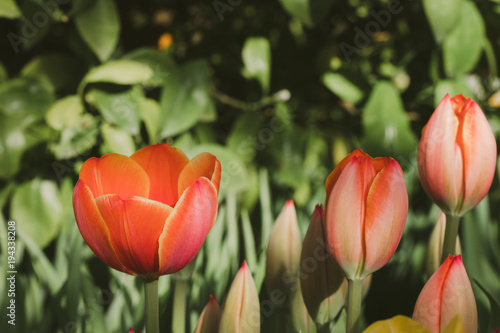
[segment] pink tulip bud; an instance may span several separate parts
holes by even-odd
[[[128,333],[135,333],[133,329],[134,328],[130,328]]]
[[[244,262],[237,274],[231,286],[226,299],[219,326],[219,332],[241,332],[256,333],[260,332],[260,305],[256,286],[246,262]]]
[[[452,98],[447,94],[442,100],[432,115],[423,131],[418,151],[418,167],[421,184],[428,195],[445,213],[450,215],[461,216],[474,207],[484,198],[491,185],[495,170],[497,154],[495,138],[486,118],[478,105],[470,99],[466,99],[463,95],[458,95]]]
[[[290,290],[296,282],[296,274],[299,267],[300,255],[302,247],[302,242],[294,204],[292,200],[286,202],[272,229],[266,255],[266,268],[265,283],[269,290],[280,290],[287,296]]]
[[[430,278],[423,288],[417,300],[412,318],[428,328],[433,333],[441,333],[454,320],[458,320],[465,329],[465,332],[477,332],[477,311],[476,304],[472,288],[460,255],[449,256]]]
[[[193,333],[217,333],[219,329],[219,322],[221,313],[219,305],[216,298],[214,296],[210,296],[210,299],[208,303],[205,307],[199,319],[196,327]]]
[[[402,170],[397,162],[391,158],[385,157],[373,158],[359,149],[351,153],[339,163],[327,179],[326,184],[326,230],[327,240],[331,254],[350,280],[361,279],[385,265],[394,253],[400,241],[406,221],[408,209],[408,198]]]
[[[304,241],[301,255],[300,266],[300,281],[304,302],[311,316],[319,326],[326,324],[333,320],[338,314],[344,303],[344,292],[341,287],[345,278],[344,274],[329,254],[324,222],[324,213],[321,205],[317,205],[310,222]]]

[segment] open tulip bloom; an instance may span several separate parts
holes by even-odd
[[[442,256],[442,261],[450,254],[455,254],[455,240],[458,230],[459,217],[477,205],[486,195],[491,185],[494,175],[497,156],[496,141],[491,128],[484,114],[478,105],[469,98],[459,95],[452,98],[447,94],[439,104],[423,130],[417,156],[419,176],[422,186],[428,195],[447,215],[447,225]]]
[[[218,203],[217,199],[221,168],[219,161],[211,154],[203,153],[189,160],[183,152],[166,144],[156,144],[139,150],[129,157],[118,154],[108,154],[98,158],[91,158],[83,164],[73,195],[73,206],[78,227],[84,239],[93,252],[107,265],[117,270],[145,278],[147,303],[153,298],[157,301],[157,278],[162,275],[174,273],[188,264],[198,253],[216,218]],[[158,330],[150,326],[147,318],[148,332]]]
[[[400,241],[406,221],[408,209],[408,198],[402,170],[397,162],[391,158],[385,157],[373,158],[359,149],[349,154],[345,159],[340,162],[327,179],[326,184],[326,236],[330,252],[344,272],[348,280],[348,305],[347,332],[359,332],[359,320],[361,297],[361,283],[366,276],[384,266],[393,255]]]

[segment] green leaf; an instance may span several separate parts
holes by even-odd
[[[151,144],[157,143],[157,134],[159,129],[159,125],[160,113],[161,112],[159,103],[153,99],[145,98],[140,100],[140,115],[145,125],[147,132],[148,132],[149,142]]]
[[[8,78],[8,74],[6,69],[4,65],[0,61],[0,84],[4,83]]]
[[[23,67],[21,74],[25,76],[35,77],[48,82],[52,86],[54,90],[60,90],[73,84],[73,81],[77,78],[81,64],[76,60],[78,59],[62,53],[48,53],[35,58]]]
[[[245,208],[241,212],[242,229],[242,233],[244,242],[245,252],[245,259],[254,273],[257,267],[257,255],[255,245],[255,240],[248,212]]]
[[[11,19],[17,18],[21,17],[21,12],[17,6],[16,2],[13,0],[4,0],[0,2],[0,17],[3,17]]]
[[[271,53],[269,41],[263,37],[255,37],[247,39],[243,47],[242,56],[245,67],[245,76],[249,78],[254,78],[258,80],[262,87],[264,94],[269,93],[270,83],[271,59]]]
[[[490,303],[490,320],[489,327],[488,331],[494,332],[492,331],[496,328],[500,328],[500,316],[497,315],[500,314],[500,302],[476,279],[472,279],[479,287],[484,293],[487,297]]]
[[[80,98],[76,95],[71,95],[58,100],[54,103],[46,114],[45,119],[48,125],[57,130],[62,130],[67,127],[70,127],[76,124],[84,110]]]
[[[310,26],[319,23],[324,20],[327,16],[334,2],[333,0],[280,0],[281,3],[285,10],[293,17],[299,19],[301,23]]]
[[[128,156],[132,155],[136,149],[135,144],[130,134],[123,130],[113,127],[106,123],[103,123],[101,127],[101,132],[103,136],[105,147],[105,151],[101,151],[102,154],[111,153],[117,153]],[[100,147],[103,148],[103,146]]]
[[[111,93],[95,89],[91,90],[88,95],[90,100],[94,102],[96,107],[100,112],[105,120],[109,123],[128,132],[133,135],[138,134],[140,129],[140,102],[144,97],[141,87],[135,86],[134,87],[123,92]]]
[[[0,112],[10,118],[18,120],[19,124],[24,127],[43,118],[46,112],[53,102],[54,96],[50,90],[38,80],[31,78],[17,78],[6,82],[0,86]]]
[[[152,77],[153,73],[151,69],[146,65],[130,60],[113,60],[115,61],[110,61],[89,71],[82,81],[78,89],[80,94],[84,92],[85,86],[90,83],[101,82],[112,83],[120,85],[128,85],[147,82]]]
[[[442,80],[437,83],[435,88],[434,95],[434,106],[436,107],[445,95],[448,94],[452,97],[458,94],[462,94],[465,96],[472,96],[473,94],[469,87],[467,85],[464,77],[461,76],[454,79]]]
[[[256,149],[259,148],[263,148],[258,139],[259,132],[263,127],[261,116],[251,112],[247,113],[243,113],[234,124],[230,134],[227,139],[227,146],[240,156],[245,162],[249,162],[253,160],[257,154]]]
[[[394,156],[395,158],[406,157],[416,148],[417,140],[410,126],[409,118],[404,110],[400,95],[396,87],[391,83],[384,81],[380,81],[375,85],[365,106],[362,113],[362,123],[364,132],[363,141],[363,147],[373,156]]]
[[[90,114],[83,114],[74,125],[63,129],[59,142],[53,143],[49,145],[49,148],[54,154],[58,160],[62,160],[80,156],[91,148],[96,144],[99,131],[98,130],[98,123]],[[53,168],[57,169],[56,173],[67,171],[67,166],[57,164],[53,164]]]
[[[210,79],[208,75],[208,66],[206,62],[201,60],[192,62],[185,65],[173,73],[163,88],[160,100],[161,111],[159,125],[160,123],[160,138],[167,138],[181,133],[189,129],[199,122],[204,115],[213,112],[215,108],[210,93]]]
[[[150,79],[142,83],[146,86],[160,86],[165,84],[169,80],[170,76],[176,69],[176,65],[169,55],[166,53],[155,49],[149,48],[144,48],[133,51],[122,58],[135,61],[143,64],[149,67],[153,74]]]
[[[55,182],[48,180],[42,180],[36,177],[34,180],[21,184],[14,192],[11,203],[11,213],[12,219],[16,221],[19,229],[28,235],[39,247],[43,248],[49,244],[58,234],[62,222],[63,214],[63,208],[61,202],[59,191]]]
[[[91,7],[79,13],[75,18],[75,24],[82,38],[102,62],[109,59],[116,47],[119,39],[120,29],[120,23],[117,9],[113,0],[100,0],[94,2]]]
[[[323,84],[335,94],[339,96],[343,100],[353,103],[358,103],[363,97],[363,91],[355,85],[344,76],[340,74],[336,73],[327,73],[322,76],[322,80]]]
[[[482,17],[475,4],[469,1],[462,1],[461,8],[461,16],[460,21],[456,24],[454,29],[445,39],[443,45],[443,58],[445,71],[448,77],[453,77],[460,74],[466,73],[472,70],[478,62],[484,46],[485,40],[485,25]]]
[[[423,4],[426,15],[433,32],[436,41],[439,45],[445,38],[457,25],[461,15],[461,6],[462,0],[423,0]]]
[[[7,118],[0,113],[0,161],[1,159],[0,168],[0,178],[9,178],[15,175],[19,171],[22,154],[28,148],[28,141],[22,130],[20,124],[15,119]]]

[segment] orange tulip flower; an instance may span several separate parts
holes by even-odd
[[[326,235],[330,251],[332,255],[350,280],[360,280],[385,265],[395,251],[401,238],[406,221],[408,209],[408,198],[402,170],[397,162],[391,158],[385,157],[372,158],[359,149],[354,151],[341,161],[326,180]]]
[[[443,332],[450,323],[458,317],[459,321],[465,329],[465,332],[477,332],[477,310],[474,296],[471,285],[460,255],[449,256],[430,278],[424,286],[417,300],[413,315],[413,319],[427,327],[433,333],[438,333]]]
[[[196,256],[216,218],[217,210],[217,199],[221,168],[219,161],[211,154],[203,153],[189,160],[183,152],[166,144],[156,144],[141,149],[129,157],[117,154],[108,154],[98,158],[91,158],[83,164],[73,195],[74,212],[79,229],[84,239],[93,252],[105,263],[112,268],[134,275],[152,278],[176,272],[184,267]]]
[[[467,99],[462,95],[458,95],[452,98],[447,94],[442,100],[434,112],[423,131],[418,152],[418,169],[421,182],[424,189],[430,198],[447,214],[455,216],[461,216],[474,207],[484,198],[491,185],[495,170],[497,154],[495,138],[486,118],[478,105],[469,98]]]

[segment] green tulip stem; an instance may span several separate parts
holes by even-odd
[[[158,296],[158,277],[153,279],[145,279],[145,305],[146,327],[146,333],[159,333],[159,319]]]
[[[448,255],[454,255],[456,250],[456,237],[457,239],[460,217],[446,214],[446,223],[444,239],[441,259],[441,263],[445,261]]]
[[[176,279],[175,282],[174,293],[173,310],[172,333],[185,333],[186,307],[186,299],[188,280],[186,279]]]
[[[348,296],[347,305],[347,333],[360,333],[360,317],[361,311],[362,289],[362,280],[352,280],[348,279],[348,291],[347,298]]]

